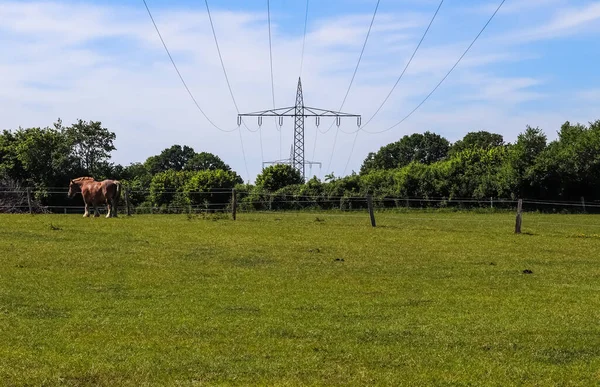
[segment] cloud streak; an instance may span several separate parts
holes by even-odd
[[[70,123],[78,118],[98,120],[117,134],[115,161],[123,163],[142,160],[175,143],[190,145],[198,151],[215,152],[242,174],[245,170],[237,133],[225,134],[214,130],[192,104],[170,63],[143,7],[116,6],[60,2],[10,2],[0,4],[0,39],[8,54],[0,58],[0,101],[3,107],[0,127],[47,126],[59,117]],[[362,135],[349,168],[357,170],[367,153],[408,133],[433,130],[455,141],[467,132],[489,126],[511,139],[528,124],[556,126],[565,120],[592,119],[594,99],[584,99],[575,118],[555,107],[551,81],[522,65],[543,61],[544,50],[523,48],[522,43],[577,34],[584,36],[596,28],[593,23],[600,14],[597,2],[544,13],[533,26],[511,22],[510,16],[521,11],[513,7],[504,11],[448,80],[424,107],[395,131],[377,136]],[[205,112],[222,128],[236,128],[236,112],[228,94],[205,10],[173,7],[154,10],[155,19],[185,79]],[[306,104],[331,109],[339,107],[358,57],[370,18],[369,14],[346,13],[311,19],[307,40],[303,80]],[[370,117],[391,87],[407,61],[431,15],[423,7],[404,9],[388,9],[377,18],[361,67],[344,109]],[[265,110],[272,107],[266,15],[249,10],[215,9],[213,16],[225,64],[241,111]],[[471,38],[453,30],[454,18],[459,8],[448,8],[435,26],[391,100],[373,122],[372,129],[387,128],[404,116],[439,80],[465,48]],[[298,76],[302,38],[274,20],[273,43],[276,96],[279,106],[293,105]],[[265,160],[261,160],[259,134],[242,131],[247,153],[251,181],[259,171],[263,161],[279,158],[280,140],[272,122],[265,121],[262,129]],[[340,133],[338,146],[332,150],[334,130],[320,135],[315,158],[324,161],[334,152],[333,171],[340,174],[346,162],[352,137]],[[311,119],[306,122],[306,157],[312,157],[312,144],[316,130]],[[284,123],[282,154],[288,154],[293,129],[291,118]],[[481,16],[463,20],[474,30],[481,27]],[[598,83],[587,90],[573,89],[573,96],[597,92]],[[537,0],[529,9],[562,2]],[[343,130],[355,131],[355,122],[348,122]],[[256,122],[249,120],[249,127],[256,129]],[[530,107],[543,99],[545,105]],[[319,129],[330,126],[324,121]]]

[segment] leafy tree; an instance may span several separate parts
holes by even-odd
[[[218,170],[231,171],[230,166],[226,164],[217,156],[211,153],[204,152],[194,154],[190,159],[188,159],[184,167],[185,170],[193,171],[214,170]]]
[[[506,159],[508,151],[505,146],[499,146],[486,149],[482,148],[469,148],[455,155],[451,158],[450,173],[447,178],[449,186],[449,193],[451,197],[470,198],[476,198],[480,199],[498,196],[501,187],[498,177]]]
[[[62,186],[68,183],[68,179],[72,177],[78,170],[76,161],[70,155],[70,143],[61,130],[49,128],[30,128],[17,130],[14,135],[14,154],[17,167],[10,175],[17,180],[33,185],[40,189]]]
[[[116,149],[112,143],[116,138],[116,134],[101,126],[103,125],[98,121],[91,121],[89,122],[78,119],[77,123],[63,129],[71,146],[71,155],[78,161],[80,170],[84,171],[93,176],[99,176],[106,175],[110,168],[109,160],[111,152]],[[62,122],[60,119],[55,124],[55,129],[59,131],[63,131]]]
[[[231,198],[231,190],[239,184],[243,184],[243,179],[235,172],[218,169],[216,170],[207,170],[192,172],[188,181],[184,187],[184,192],[189,200],[190,204],[195,205],[212,204],[211,209],[222,208],[227,206]]]
[[[261,189],[273,192],[290,185],[301,184],[304,182],[302,176],[298,170],[287,164],[276,164],[263,169],[263,170],[256,178],[255,182],[257,187]]]
[[[124,167],[119,171],[117,167],[113,175],[117,178],[120,179],[124,186],[130,188],[129,197],[130,202],[135,206],[139,205],[149,200],[149,195],[148,190],[152,180],[152,176],[146,168],[144,164],[136,162]]]
[[[430,164],[444,159],[447,155],[450,148],[450,144],[448,140],[434,133],[428,131],[423,134],[416,133],[402,137],[399,141],[392,143],[380,148],[378,152],[369,154],[363,163],[360,173],[363,174],[373,170],[384,169],[392,169],[404,167],[414,161],[425,164]]]
[[[186,146],[174,145],[169,148],[164,149],[159,155],[149,157],[146,161],[145,165],[149,172],[153,175],[169,170],[179,171],[183,170],[186,165],[196,154],[193,148]]]
[[[332,182],[336,180],[337,179],[333,172],[329,173],[331,174],[324,175],[326,176],[324,178],[326,182]]]
[[[577,200],[581,197],[597,197],[600,193],[600,120],[590,123],[589,127],[580,124],[572,125],[567,120],[558,133],[558,139],[550,143],[542,153],[536,158],[534,167],[532,169],[532,184],[540,198],[551,198],[567,200]]]
[[[509,197],[536,197],[538,194],[533,186],[533,168],[539,155],[547,148],[547,138],[543,131],[537,127],[533,128],[528,125],[523,133],[520,133],[515,144],[510,146],[505,165],[500,172],[500,177],[502,189],[499,195]]]
[[[451,146],[450,154],[454,154],[459,153],[467,149],[478,148],[484,149],[488,149],[498,147],[504,145],[504,140],[502,135],[488,132],[486,131],[479,131],[477,132],[470,132],[465,135],[462,140],[457,141]]]
[[[151,176],[144,164],[138,162],[134,162],[127,166],[122,169],[119,176],[121,179],[128,180],[133,180],[133,179],[145,176]]]
[[[16,135],[8,130],[4,130],[0,136],[0,177],[11,179],[18,181],[25,181],[27,174],[17,155],[17,147],[18,141]]]
[[[177,196],[183,193],[185,185],[188,183],[192,175],[191,172],[184,171],[166,170],[168,171],[161,172],[153,176],[150,185],[150,200],[154,205],[165,206],[172,204]]]

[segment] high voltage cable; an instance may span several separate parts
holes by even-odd
[[[231,97],[238,115],[240,114],[240,112],[234,96],[224,63],[220,49],[210,10],[208,0],[205,0],[205,3],[210,24],[217,50],[221,65]],[[242,151],[246,169],[248,180],[249,178],[249,174],[247,162],[244,148],[243,143],[243,138],[241,132],[241,128],[237,127],[240,131],[240,139],[242,143]],[[242,118],[242,122],[247,129],[250,130],[245,123]],[[262,147],[262,141],[261,143],[261,149]]]
[[[301,55],[300,74],[300,78],[302,76],[304,59],[305,46],[306,40],[307,26],[308,18],[309,4],[309,0],[307,0],[306,3],[306,7],[304,24],[304,28],[303,41]]]
[[[270,6],[270,2],[271,1],[267,0],[268,25],[269,45],[270,70],[271,82],[272,99],[273,109],[275,109],[275,99],[274,76],[273,65],[272,44],[271,21]],[[276,119],[274,119],[275,127],[280,133],[280,139],[281,137],[281,128],[277,129],[278,125]],[[279,152],[280,154],[280,160],[281,158],[281,140],[279,145],[280,149]],[[261,135],[261,145],[262,143],[262,133]],[[264,157],[263,160],[264,163]]]
[[[400,75],[388,94],[375,113],[371,117],[363,127],[370,123],[375,116],[381,109],[385,104],[403,77],[412,62],[429,31],[438,14],[440,9],[443,4],[444,0],[441,0],[428,25],[415,49]],[[347,169],[354,149],[356,144],[357,139],[360,129],[355,132],[356,133],[351,148],[350,155],[345,166],[343,174],[345,174]]]
[[[381,0],[377,0],[377,1],[366,36],[355,68],[349,85],[345,95],[338,111],[341,111],[346,101],[354,81],[362,59],[374,22],[378,9]],[[335,134],[333,146],[328,165],[326,169],[328,171],[332,161],[336,143],[339,132],[339,127],[338,127]],[[313,158],[316,148],[316,144],[317,142],[315,138],[315,148],[313,151]],[[328,131],[333,126],[334,122],[333,121]],[[318,136],[318,133],[315,135]]]
[[[448,77],[458,65],[466,55],[488,26],[504,4],[506,0],[502,0],[494,12],[470,44],[456,62],[446,74],[427,96],[408,114],[401,120],[387,129],[380,131],[371,132],[364,130],[361,128],[355,132],[356,134],[354,141],[351,148],[351,152],[347,163],[344,172],[345,173],[354,149],[358,135],[358,134],[362,129],[365,133],[374,134],[383,133],[388,131],[403,123],[407,119],[423,105],[433,94],[441,85]]]
[[[380,111],[386,103],[403,77],[408,68],[412,62],[416,54],[429,31],[441,8],[445,0],[441,0],[436,10],[419,42],[402,72],[393,86],[379,107],[375,112],[363,126],[362,124],[362,131],[367,126]]]
[[[304,26],[303,40],[301,53],[300,74],[300,78],[302,77],[303,69],[304,57],[306,40],[307,28],[308,19],[309,5],[309,0],[307,0],[306,3]],[[314,159],[314,157],[318,135],[316,135],[315,138],[315,142],[313,150],[313,154],[312,158]],[[281,158],[281,132],[280,134],[280,160]],[[312,163],[311,166],[312,168]]]
[[[208,0],[205,0],[205,3],[210,24],[216,47],[225,79],[228,87],[229,92],[237,112],[240,114],[238,106],[234,96],[227,72],[224,63],[220,49],[211,14],[208,2]]]
[[[427,96],[406,116],[401,120],[387,129],[380,131],[371,132],[369,131],[365,131],[366,133],[375,134],[386,132],[403,123],[407,119],[427,101],[431,96],[441,85],[448,77],[463,59],[491,22],[502,6],[506,0],[502,0],[497,8],[471,43],[463,53],[452,67],[447,73]]]
[[[275,100],[274,77],[273,66],[272,43],[271,25],[270,8],[270,2],[271,1],[267,0],[268,23],[269,45],[270,70],[271,80],[271,84],[272,98],[273,108],[275,108]]]
[[[229,133],[238,129],[226,130],[221,128],[214,123],[207,115],[200,106],[189,88],[177,66],[164,40],[149,8],[145,0],[143,2],[150,18],[158,35],[167,54],[170,60],[182,83],[193,102],[197,108],[210,124],[217,129],[223,132]]]

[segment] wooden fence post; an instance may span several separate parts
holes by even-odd
[[[586,211],[585,200],[583,196],[581,198],[582,208],[583,206],[583,212],[585,213]]]
[[[27,188],[27,198],[29,210],[30,215],[31,214],[33,213],[32,209],[31,194],[31,188]]]
[[[237,208],[237,194],[235,189],[236,188],[232,189],[232,217],[234,221],[236,220]]]
[[[516,217],[515,232],[516,234],[520,234],[521,232],[522,218],[522,203],[523,203],[522,199],[519,199],[518,202],[517,213]]]
[[[125,201],[126,209],[127,216],[131,216],[131,210],[130,206],[129,197],[130,188],[128,187],[126,187],[124,193],[124,197]]]
[[[376,223],[374,215],[373,204],[372,195],[368,194],[366,199],[367,199],[368,208],[371,222],[372,227],[376,227]]]

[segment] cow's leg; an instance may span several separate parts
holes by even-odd
[[[106,218],[110,218],[112,214],[112,207],[109,200],[107,200],[106,203],[107,209],[107,213]]]
[[[117,212],[118,207],[117,200],[113,199],[111,200],[112,204],[112,216],[116,218],[117,216],[118,218],[118,210]]]
[[[83,217],[89,217],[89,207],[87,203],[85,203],[85,209]]]
[[[94,204],[94,217],[99,217],[100,215],[96,204]]]

